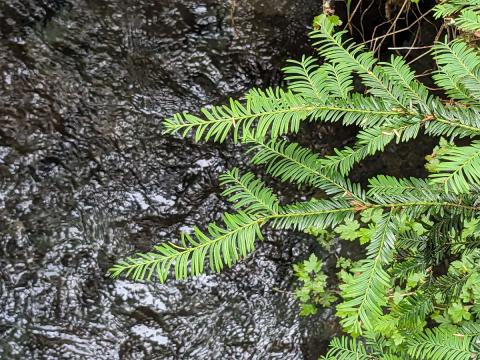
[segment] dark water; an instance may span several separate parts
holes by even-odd
[[[231,146],[200,145],[161,135],[161,119],[181,109],[194,110],[203,104],[221,101],[254,85],[278,84],[278,70],[289,57],[300,55],[307,45],[305,34],[312,17],[320,11],[321,0],[181,0],[0,0],[0,359],[314,359],[334,330],[330,312],[308,320],[299,319],[293,296],[275,289],[291,290],[291,263],[306,253],[311,241],[297,234],[271,234],[253,256],[232,270],[186,282],[163,285],[111,280],[105,271],[117,260],[137,251],[145,251],[158,242],[175,238],[181,230],[216,218],[226,205],[218,195],[217,176],[229,167],[246,163],[239,151]]]

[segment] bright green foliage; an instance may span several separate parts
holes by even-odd
[[[331,247],[335,241],[335,237],[334,233],[329,230],[317,228],[308,228],[304,230],[304,232],[315,237],[317,241],[320,246],[328,251]]]
[[[476,356],[471,349],[471,337],[457,336],[451,331],[437,328],[432,330],[428,329],[423,333],[421,333],[412,337],[408,352],[414,359],[424,359],[441,360],[446,359],[465,360],[469,360]]]
[[[204,272],[205,256],[209,256],[210,267],[212,271],[220,271],[226,266],[230,266],[238,261],[240,257],[244,257],[254,250],[254,243],[257,238],[262,240],[262,235],[260,231],[260,225],[263,220],[251,216],[244,212],[240,212],[236,214],[223,214],[224,227],[221,227],[214,223],[209,225],[205,233],[198,228],[195,228],[192,235],[188,234],[182,234],[181,244],[164,243],[155,247],[155,253],[137,254],[137,257],[132,257],[120,262],[111,269],[113,277],[125,272],[126,277],[130,276],[135,280],[146,279],[150,280],[155,273],[161,281],[165,281],[173,266],[176,279],[184,279],[189,276],[197,276]]]
[[[327,276],[322,272],[323,262],[317,258],[314,254],[311,254],[308,260],[303,261],[303,263],[293,265],[295,277],[301,282],[301,286],[295,291],[295,297],[299,300],[301,309],[300,315],[305,316],[315,314],[318,310],[317,306],[328,307],[336,298],[331,291],[327,290]]]
[[[478,11],[480,8],[480,0],[449,0],[445,1],[441,1],[439,5],[434,8],[435,18],[444,18],[448,16],[453,16],[464,11]]]
[[[336,227],[335,230],[339,235],[341,237],[346,240],[354,240],[358,238],[359,234],[358,229],[359,231],[360,226],[359,222],[356,220],[346,220],[345,223]]]
[[[371,359],[362,343],[346,337],[333,339],[330,345],[331,349],[330,350],[323,359],[328,360],[338,359],[341,360],[366,360]]]
[[[461,13],[455,22],[456,26],[461,30],[475,32],[480,30],[480,15],[476,12],[472,10],[468,9],[464,9]]]
[[[382,316],[382,306],[386,305],[386,293],[390,285],[390,276],[384,269],[383,264],[388,263],[392,254],[395,238],[395,225],[392,219],[392,211],[384,214],[381,219],[377,222],[369,244],[367,248],[367,259],[360,262],[359,266],[353,269],[352,271],[360,274],[342,288],[342,295],[345,301],[337,306],[337,315],[342,318],[341,323],[346,330],[352,334],[359,335],[362,333],[362,326],[368,330],[372,330],[374,325],[371,320]]]
[[[388,292],[382,301],[380,313],[375,314],[372,310],[367,324],[362,323],[364,343],[359,343],[371,359],[383,359],[386,355],[406,359],[434,359],[465,358],[466,354],[473,357],[479,350],[475,339],[479,336],[480,324],[475,308],[480,301],[480,249],[465,253],[461,247],[478,234],[477,227],[479,220],[466,221],[462,224],[463,228],[461,233],[450,232],[451,241],[458,246],[451,249],[452,253],[463,254],[461,259],[451,262],[447,274],[435,278],[429,271],[421,254],[412,253],[410,258],[405,258],[406,251],[420,251],[412,247],[411,242],[405,244],[404,237],[409,239],[417,237],[421,238],[431,233],[431,227],[436,227],[434,223],[426,222],[422,225],[405,217],[400,216],[396,225],[399,230],[396,248],[399,253],[403,253],[402,257],[397,257],[385,271],[391,275]],[[349,304],[348,296],[352,293],[351,284],[360,286],[363,275],[359,275],[358,267],[364,260],[354,265],[342,259],[341,264],[342,269],[339,273],[341,295],[344,301],[337,306],[337,315],[344,318],[343,308]],[[428,321],[436,323],[440,326],[433,328],[433,332],[422,332]],[[362,230],[372,225],[361,221],[360,228],[354,226],[358,237]],[[357,328],[344,323],[344,330],[356,335]],[[332,354],[340,354],[338,343],[332,343]],[[374,218],[375,227],[382,224],[382,218]],[[355,237],[348,230],[347,237]],[[460,336],[460,339],[449,339],[454,336]],[[349,354],[348,349],[344,352],[345,357]],[[423,241],[429,241],[427,236]],[[339,231],[340,235],[345,232]]]
[[[221,175],[220,180],[221,185],[229,186],[223,193],[224,196],[228,198],[229,201],[233,203],[235,208],[239,210],[244,209],[247,213],[258,214],[278,214],[279,210],[279,203],[277,198],[273,193],[271,189],[265,187],[264,183],[255,177],[255,175],[251,173],[246,173],[245,175],[241,176],[238,169],[233,169],[222,176]]]
[[[448,101],[430,93],[402,58],[394,56],[387,62],[380,62],[362,46],[345,39],[346,31],[334,32],[339,19],[322,15],[315,19],[315,30],[310,34],[320,58],[303,57],[298,61],[291,61],[285,70],[288,89],[254,89],[248,92],[242,101],[230,100],[229,104],[201,109],[201,115],[177,114],[165,121],[166,133],[186,136],[191,133],[195,140],[223,142],[229,137],[250,147],[251,162],[278,180],[316,189],[320,198],[289,204],[282,203],[274,192],[252,173],[241,174],[236,168],[220,176],[220,184],[227,188],[223,194],[232,204],[235,214],[223,214],[222,225],[212,224],[182,235],[180,242],[164,242],[149,253],[136,255],[118,263],[111,270],[113,276],[124,275],[136,280],[151,279],[155,274],[162,283],[171,274],[177,279],[203,274],[206,262],[214,273],[231,266],[254,251],[257,240],[261,240],[264,227],[304,231],[322,238],[322,242],[331,246],[334,234],[346,241],[359,241],[365,248],[364,258],[355,262],[342,258],[337,260],[340,299],[335,309],[347,336],[333,339],[327,359],[474,359],[479,349],[480,287],[480,141],[480,54],[467,40],[441,41],[432,49],[439,68],[433,78],[449,97]],[[427,159],[428,178],[398,178],[382,175],[370,178],[366,189],[348,178],[349,173],[359,162],[382,151],[392,142],[406,142],[420,135],[441,137],[439,145]],[[359,129],[355,143],[325,156],[285,139],[283,135],[296,133],[304,122],[354,123]],[[302,304],[302,315],[316,313],[318,305],[327,306],[333,301],[333,284],[328,285],[319,259],[312,254],[309,259],[295,266],[295,274],[301,283],[296,295]],[[475,30],[480,10],[480,1],[451,0],[436,7],[437,16],[452,16],[463,30]],[[353,77],[360,79],[365,91],[354,92]]]
[[[435,15],[437,18],[441,18],[453,16],[455,26],[461,30],[468,32],[475,32],[480,31],[480,16],[479,12],[480,8],[480,0],[449,0],[443,2],[435,8]]]
[[[321,165],[319,156],[295,143],[290,143],[280,140],[272,140],[268,142],[264,142],[259,139],[255,139],[248,137],[248,144],[255,144],[252,150],[256,152],[252,159],[252,163],[256,165],[265,165],[267,172],[283,181],[300,184],[306,184],[323,190],[334,199],[337,198],[345,198],[344,194],[348,193],[351,198],[361,202],[364,200],[365,196],[363,189],[358,185],[343,177],[330,171],[323,171]]]
[[[438,70],[434,75],[434,79],[438,85],[444,88],[451,99],[458,100],[468,104],[477,105],[480,98],[480,75],[479,70],[480,60],[480,56],[476,50],[472,48],[463,40],[458,39],[452,42],[443,42],[436,45],[433,52],[438,66]]]
[[[449,146],[449,152],[438,157],[439,163],[436,169],[437,173],[430,175],[434,182],[444,184],[446,193],[450,189],[457,193],[469,193],[475,185],[480,184],[480,141],[474,141],[468,146],[459,147],[455,146]]]

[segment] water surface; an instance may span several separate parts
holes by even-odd
[[[108,278],[106,270],[117,260],[139,251],[148,251],[154,243],[177,238],[180,231],[216,219],[227,206],[219,194],[217,176],[230,167],[245,165],[245,157],[232,145],[201,145],[162,135],[161,120],[179,110],[194,110],[204,104],[220,102],[231,96],[237,96],[250,87],[278,84],[284,60],[307,51],[306,35],[311,18],[320,11],[320,0],[251,0],[233,1],[211,0],[77,0],[2,0],[0,10],[0,359],[314,359],[333,331],[330,311],[309,320],[300,320],[296,303],[286,291],[291,290],[291,263],[307,253],[313,242],[297,234],[268,234],[267,241],[246,261],[220,275],[208,275],[189,282],[139,283]]]

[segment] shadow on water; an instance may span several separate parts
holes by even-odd
[[[320,9],[321,1],[253,0],[237,1],[215,0],[126,0],[2,0],[0,10],[0,359],[313,359],[334,330],[331,311],[309,320],[299,320],[297,305],[291,296],[275,289],[290,289],[291,279],[290,265],[313,244],[298,234],[270,234],[253,257],[221,275],[208,275],[192,281],[163,285],[113,281],[105,273],[114,261],[138,251],[146,251],[157,242],[175,238],[181,230],[216,218],[226,205],[218,195],[217,176],[227,168],[245,162],[232,146],[200,145],[161,135],[161,119],[181,109],[194,110],[203,104],[221,101],[252,86],[278,83],[284,60],[308,50],[306,36],[308,23]]]

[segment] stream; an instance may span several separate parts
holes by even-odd
[[[305,319],[298,316],[298,306],[291,293],[293,282],[291,264],[304,258],[315,245],[312,239],[296,233],[267,233],[267,238],[248,259],[221,274],[210,274],[185,282],[143,283],[111,279],[106,271],[116,261],[139,251],[147,251],[158,242],[177,239],[180,232],[216,219],[227,207],[216,178],[229,167],[246,165],[245,155],[236,146],[204,144],[162,135],[161,120],[180,110],[196,111],[202,105],[221,102],[239,95],[252,86],[278,85],[285,60],[310,51],[306,36],[313,16],[321,12],[321,0],[2,0],[0,7],[0,359],[316,359],[337,329],[331,309]]]

